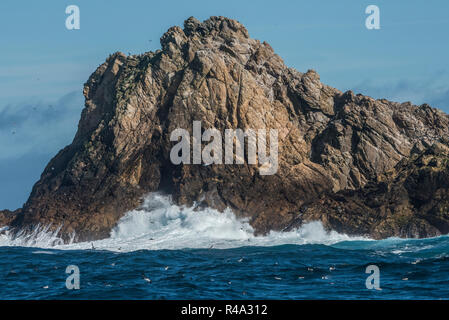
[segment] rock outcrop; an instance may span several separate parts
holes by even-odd
[[[18,210],[14,212],[12,212],[8,210],[0,210],[0,227],[7,226],[15,219],[20,210]]]
[[[184,28],[172,27],[161,37],[161,50],[130,56],[119,53],[112,54],[91,76],[84,87],[85,103],[77,133],[72,143],[57,154],[46,167],[25,205],[10,223],[13,230],[30,230],[37,225],[50,225],[54,229],[61,227],[60,235],[66,239],[74,232],[78,241],[105,238],[126,211],[138,207],[146,193],[160,190],[170,193],[179,205],[205,205],[221,210],[229,206],[239,216],[248,218],[258,233],[287,229],[313,218],[323,220],[328,227],[352,234],[365,234],[377,237],[398,236],[428,236],[447,232],[446,200],[440,203],[445,191],[447,168],[437,161],[445,161],[446,150],[440,156],[432,145],[449,132],[449,120],[447,115],[427,105],[415,106],[411,104],[377,100],[350,91],[343,93],[320,82],[320,76],[313,70],[302,73],[287,67],[269,45],[250,38],[247,30],[238,22],[222,17],[212,17],[202,23],[192,17],[184,22]],[[170,160],[170,151],[175,143],[170,141],[170,133],[177,128],[187,129],[192,135],[192,122],[201,121],[203,129],[277,129],[279,134],[278,172],[273,175],[260,175],[258,165],[174,165]],[[435,172],[430,164],[421,166],[416,162],[433,149],[440,173]],[[420,180],[432,185],[422,200]]]
[[[334,194],[329,194],[301,208],[296,219],[289,227],[294,227],[308,221],[321,220],[327,228],[351,234],[367,234],[375,238],[380,239],[394,235],[399,237],[414,238],[429,237],[449,233],[449,140],[442,139],[442,143],[437,142],[422,152],[413,153],[410,158],[404,158],[391,170],[379,176],[377,182],[370,182],[359,190],[344,190]]]

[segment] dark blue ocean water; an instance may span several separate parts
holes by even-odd
[[[0,299],[7,299],[449,299],[449,237],[440,237],[431,239],[417,240],[348,241],[327,245],[316,244],[242,247],[229,249],[140,250],[124,253],[101,250],[62,250],[21,247],[0,247]],[[364,284],[368,276],[365,272],[366,266],[375,264],[380,270],[380,290],[368,290]],[[68,276],[65,272],[68,265],[77,265],[80,271],[80,290],[68,290],[65,283]],[[143,274],[150,279],[151,283],[143,279]]]

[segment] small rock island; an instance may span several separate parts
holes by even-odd
[[[13,232],[30,232],[38,226],[50,226],[50,230],[59,230],[59,236],[66,240],[75,234],[75,241],[89,241],[108,237],[112,229],[126,212],[139,207],[145,195],[157,191],[171,194],[176,204],[207,206],[221,211],[228,207],[239,217],[246,217],[258,234],[292,229],[310,221],[322,221],[325,228],[352,235],[363,235],[378,239],[394,236],[403,237],[428,237],[449,233],[449,119],[446,114],[425,104],[418,106],[375,99],[349,91],[343,92],[321,83],[319,75],[313,70],[302,73],[286,66],[269,44],[251,38],[245,27],[238,22],[224,17],[212,17],[203,23],[192,17],[184,21],[184,28],[172,27],[160,38],[161,50],[137,55],[113,54],[91,75],[84,87],[85,105],[73,142],[58,153],[48,164],[23,207],[13,212],[0,210],[0,227],[8,225]],[[170,160],[170,132],[182,127],[191,133],[193,121],[201,121],[203,128],[230,129],[275,129],[279,132],[278,171],[272,175],[260,175],[258,166],[253,164],[225,164],[215,165],[173,164]]]

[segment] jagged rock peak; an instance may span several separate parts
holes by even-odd
[[[184,30],[177,26],[172,27],[161,37],[160,41],[162,49],[163,50],[167,49],[169,44],[171,43],[179,47],[187,41],[196,38],[209,38],[223,42],[226,42],[242,38],[249,39],[249,34],[247,30],[243,25],[236,21],[231,19],[219,16],[220,17],[212,17],[202,22],[193,17],[191,17],[184,22]]]

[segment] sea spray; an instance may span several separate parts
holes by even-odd
[[[126,252],[138,250],[152,250],[194,248],[211,248],[222,249],[249,246],[273,246],[285,244],[332,244],[343,241],[352,240],[367,240],[360,237],[352,237],[332,231],[328,233],[319,221],[308,223],[297,229],[287,232],[271,232],[264,236],[255,236],[254,231],[247,219],[238,219],[230,209],[220,212],[210,208],[185,207],[174,204],[170,196],[158,193],[152,193],[147,196],[142,206],[125,214],[112,231],[109,238],[92,242],[87,242],[63,244],[57,236],[57,232],[50,232],[48,227],[36,229],[32,235],[23,235],[13,238],[7,233],[0,237],[0,246],[28,246],[61,249],[93,249]]]
[[[0,230],[0,246],[13,246],[36,247],[54,247],[59,245],[63,245],[64,241],[57,236],[61,228],[60,226],[54,230],[50,230],[50,225],[43,226],[39,224],[30,232],[20,231],[16,234],[12,234],[7,227]],[[73,243],[74,233],[69,241],[69,243]]]

